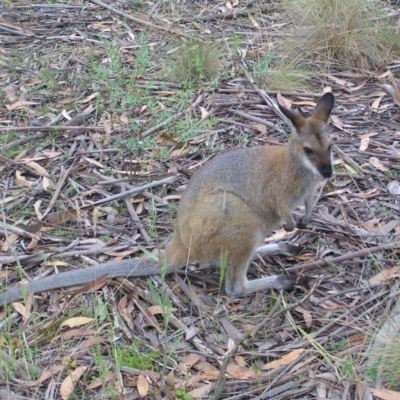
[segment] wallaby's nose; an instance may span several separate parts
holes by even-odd
[[[323,178],[327,179],[331,177],[332,175],[332,165],[330,164],[325,164],[320,168],[320,172],[323,177]]]

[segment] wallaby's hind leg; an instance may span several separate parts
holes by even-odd
[[[289,289],[293,288],[295,284],[299,283],[304,284],[303,279],[299,278],[295,275],[275,275],[252,280],[247,280],[247,273],[248,265],[251,259],[251,256],[246,258],[240,256],[240,254],[231,254],[230,258],[228,254],[228,263],[226,271],[225,284],[225,290],[228,295],[236,297],[243,297],[260,291],[264,291],[274,289]]]
[[[189,260],[189,256],[188,252],[182,242],[180,236],[179,229],[176,228],[172,236],[165,249],[160,252],[159,260],[161,268],[167,268],[167,273],[171,273],[175,271],[174,270],[183,268]]]

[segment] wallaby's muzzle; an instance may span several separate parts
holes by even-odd
[[[332,175],[333,170],[332,169],[332,165],[330,164],[324,164],[319,170],[323,178],[327,179],[331,177]]]

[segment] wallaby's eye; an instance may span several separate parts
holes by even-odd
[[[311,156],[313,154],[313,150],[312,149],[308,147],[304,147],[305,154],[309,156]]]

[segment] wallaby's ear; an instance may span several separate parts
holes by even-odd
[[[316,106],[310,118],[321,121],[325,123],[327,122],[334,105],[334,97],[332,93],[331,92],[327,92],[321,97]]]
[[[305,123],[305,119],[299,114],[283,106],[278,103],[278,105],[281,111],[291,122],[295,128],[299,130],[304,124]]]

